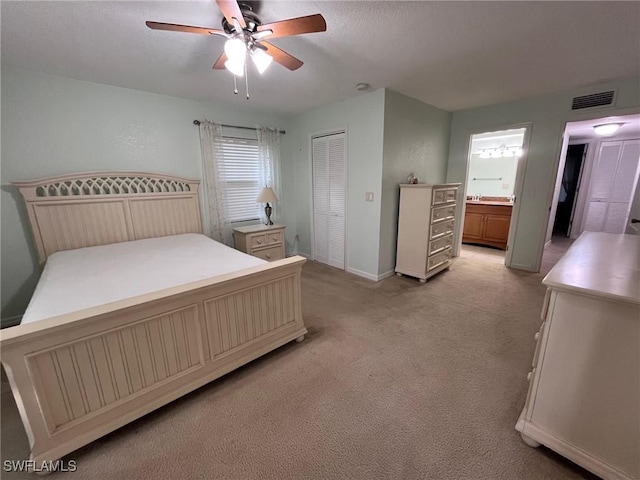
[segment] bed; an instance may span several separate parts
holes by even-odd
[[[0,358],[4,366],[27,434],[34,463],[53,461],[292,340],[301,341],[306,333],[301,314],[300,274],[305,259],[297,256],[269,263],[233,250],[202,235],[197,181],[145,173],[118,172],[81,174],[15,183],[24,197],[39,261],[46,266],[21,324],[0,331]]]

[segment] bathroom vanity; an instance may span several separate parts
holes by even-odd
[[[513,205],[510,201],[500,200],[483,199],[479,200],[467,200],[464,219],[463,234],[462,242],[484,245],[495,247],[505,250],[507,246],[508,237],[511,219]]]

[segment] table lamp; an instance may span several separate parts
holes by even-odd
[[[261,191],[256,201],[258,203],[266,203],[265,209],[265,213],[267,217],[266,225],[273,225],[273,222],[271,220],[272,208],[269,204],[269,202],[274,202],[278,201],[278,199],[273,191],[271,187],[264,187]]]

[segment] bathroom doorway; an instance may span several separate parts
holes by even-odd
[[[500,256],[502,261],[509,267],[511,262],[511,253],[508,248],[515,235],[518,206],[518,198],[522,189],[529,125],[519,125],[498,130],[481,132],[471,135],[468,160],[465,206],[463,220],[462,243],[474,249],[480,248],[488,251],[492,248],[492,257]]]

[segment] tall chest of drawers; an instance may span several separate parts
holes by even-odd
[[[395,270],[398,275],[405,275],[417,278],[423,283],[430,277],[450,267],[453,261],[452,254],[453,234],[457,220],[456,215],[456,202],[459,183],[451,184],[429,185],[424,184],[400,185],[400,198],[396,266]]]

